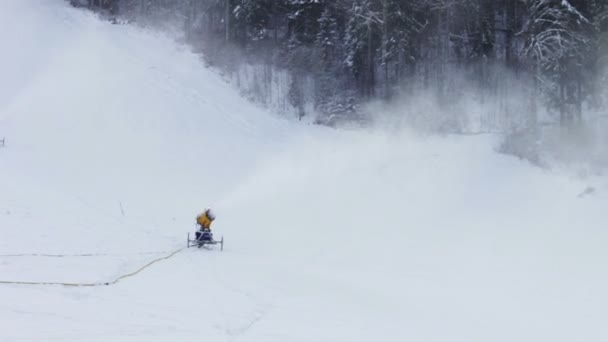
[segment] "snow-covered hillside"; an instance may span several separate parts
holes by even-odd
[[[63,1],[3,0],[0,4],[0,137],[6,137],[6,147],[0,147],[0,282],[107,283],[185,247],[186,233],[194,230],[194,217],[208,205],[218,211],[214,232],[227,238],[225,252],[186,249],[112,285],[84,287],[0,283],[0,341],[418,341],[422,342],[607,341],[608,294],[606,209],[608,205],[606,179],[581,180],[535,168],[524,162],[492,152],[496,137],[422,137],[406,130],[336,131],[281,119],[247,103],[213,71],[203,67],[199,58],[168,38],[138,28],[104,23],[88,12],[72,9]]]

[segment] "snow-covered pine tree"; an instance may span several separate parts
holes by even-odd
[[[376,52],[380,44],[379,33],[379,25],[381,22],[381,13],[375,11],[372,5],[372,0],[353,0],[351,6],[346,11],[346,17],[349,19],[346,25],[344,46],[345,52],[344,66],[350,71],[356,83],[357,88],[362,95],[369,98],[374,96],[377,82],[375,72]]]
[[[239,42],[243,44],[252,41],[254,42],[268,38],[270,24],[271,22],[271,15],[272,0],[238,0],[233,12],[235,24],[235,34]]]
[[[608,103],[608,2],[605,0],[590,0],[590,9],[592,20],[596,35],[595,37],[597,49],[597,53],[596,72],[594,73],[598,98],[597,104],[605,107]]]
[[[589,38],[588,34],[589,20],[575,7],[567,0],[528,0],[528,11],[529,15],[522,31],[526,38],[524,54],[532,60],[536,76],[539,82],[539,86],[548,100],[548,104],[558,110],[561,125],[565,125],[577,119],[581,119],[581,108],[585,95],[583,75],[583,71],[588,53]]]
[[[318,21],[318,32],[316,37],[315,44],[319,66],[316,72],[318,85],[316,87],[315,101],[317,110],[323,113],[331,114],[336,112],[338,107],[336,102],[339,102],[340,82],[340,70],[341,66],[340,59],[342,55],[342,45],[338,23],[337,12],[335,6],[326,6]]]
[[[384,92],[384,96],[388,98],[391,94],[391,88],[396,85],[400,85],[404,73],[406,72],[412,76],[414,72],[415,64],[418,60],[418,54],[416,42],[422,29],[426,24],[425,20],[422,16],[418,0],[405,2],[397,0],[379,0],[381,5],[381,19],[380,23],[381,31],[380,62],[383,72]]]

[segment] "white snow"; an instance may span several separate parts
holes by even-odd
[[[194,230],[194,216],[208,205],[216,209],[215,235],[227,238],[225,252],[187,249],[113,285],[93,287],[0,284],[0,341],[418,341],[423,342],[608,341],[608,293],[606,212],[608,187],[605,179],[577,179],[557,172],[541,170],[516,159],[493,152],[497,137],[422,137],[406,130],[339,131],[287,121],[251,105],[213,71],[202,67],[201,59],[167,37],[130,26],[111,25],[84,11],[72,9],[64,1],[4,0],[0,3],[0,137],[6,137],[6,147],[0,147],[0,281],[108,283],[184,246],[187,232]],[[595,192],[579,197],[590,186]]]

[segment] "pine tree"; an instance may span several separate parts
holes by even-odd
[[[371,0],[353,0],[352,6],[348,9],[347,14],[348,20],[345,31],[345,57],[344,64],[347,69],[350,70],[356,81],[359,90],[365,97],[372,97],[375,92],[376,81],[375,72],[375,60],[379,39],[377,39],[378,33],[378,25],[381,21],[379,13],[373,10]]]
[[[529,16],[523,31],[526,37],[526,41],[524,53],[534,62],[536,76],[551,105],[555,105],[559,111],[561,123],[565,125],[576,119],[580,119],[580,107],[584,99],[581,77],[585,60],[588,55],[587,45],[589,39],[585,31],[591,22],[567,0],[530,0],[528,4]]]
[[[335,112],[336,105],[335,103],[339,90],[337,77],[341,72],[339,59],[342,53],[341,48],[341,42],[338,24],[334,8],[327,6],[318,20],[318,32],[316,38],[315,44],[318,54],[320,66],[317,72],[318,85],[316,88],[316,106],[319,111],[323,113],[328,113]]]
[[[608,102],[608,3],[604,0],[590,0],[590,10],[595,31],[596,58],[595,71],[594,76],[598,93],[598,102],[599,106],[605,106]]]
[[[383,69],[385,86],[384,95],[390,98],[390,86],[400,83],[404,69],[409,66],[412,74],[415,63],[418,61],[418,52],[415,42],[419,37],[421,31],[425,25],[420,19],[421,12],[417,1],[381,0],[382,10],[381,15],[382,39],[380,51],[380,63]]]
[[[233,11],[235,20],[235,24],[238,28],[240,39],[243,43],[250,41],[257,41],[266,39],[268,37],[271,20],[270,12],[272,0],[239,0]]]

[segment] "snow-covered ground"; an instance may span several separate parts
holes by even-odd
[[[200,59],[168,38],[130,26],[110,25],[89,13],[69,8],[64,1],[4,0],[0,4],[0,138],[6,137],[6,147],[0,147],[0,281],[106,283],[184,247],[187,232],[194,229],[194,216],[209,204],[217,210],[215,233],[226,238],[225,252],[186,249],[112,285],[91,287],[48,285],[0,284],[0,341],[417,341],[421,342],[608,341],[608,274],[607,183],[605,179],[581,179],[538,169],[524,162],[493,152],[497,137],[422,137],[406,130],[336,131],[281,119],[247,103],[214,72],[201,66]]]

